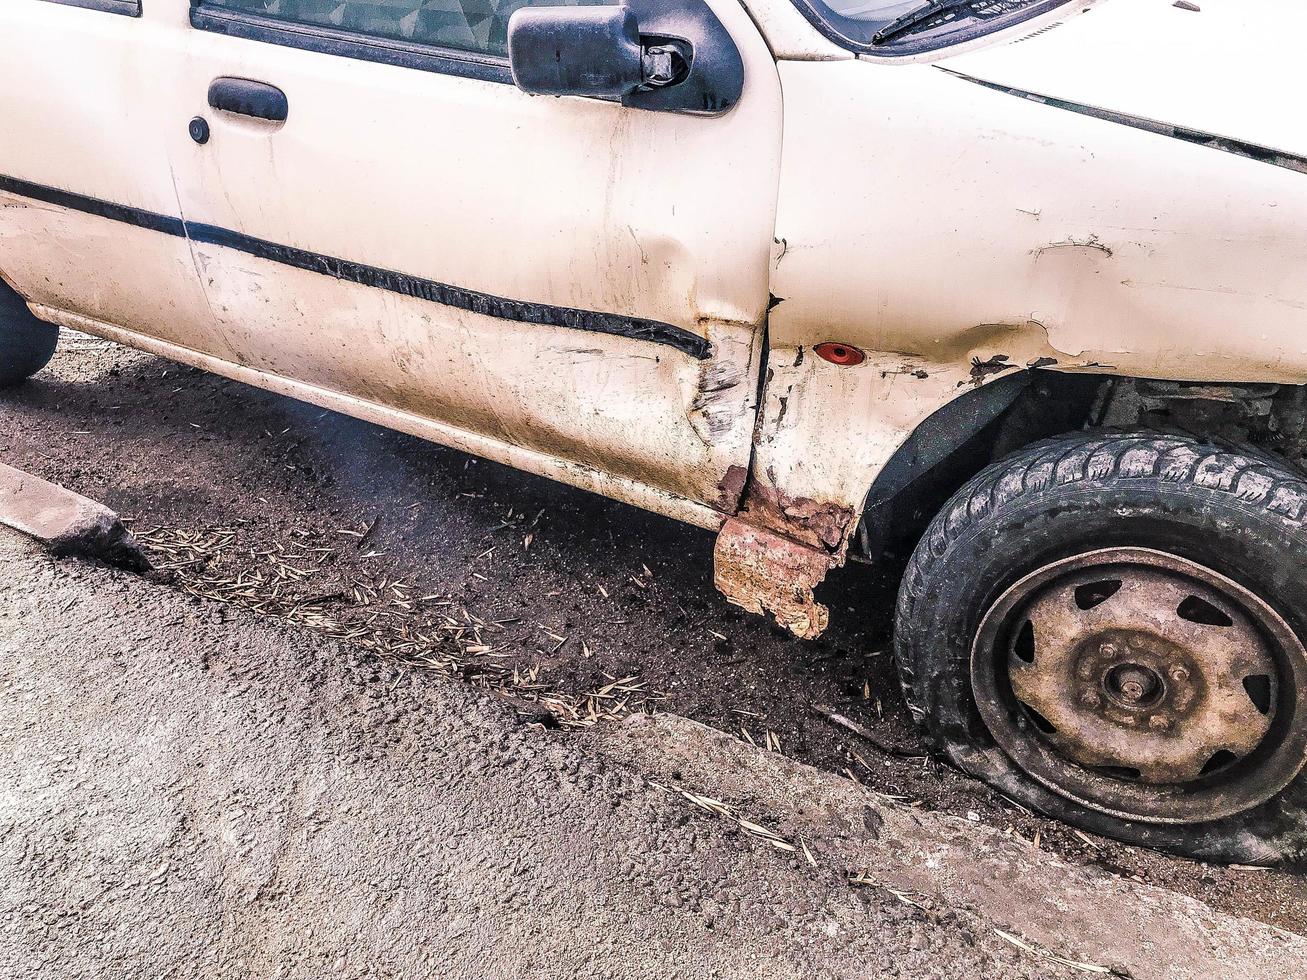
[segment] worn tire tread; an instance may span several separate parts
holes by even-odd
[[[22,382],[43,368],[54,356],[59,336],[58,328],[36,318],[19,295],[0,280],[0,388],[8,387]]]
[[[904,574],[896,606],[895,658],[904,698],[915,721],[921,724],[925,711],[917,680],[921,673],[916,658],[917,647],[908,637],[917,604],[934,568],[957,538],[993,512],[1019,498],[1039,494],[1074,483],[1115,482],[1122,479],[1159,480],[1223,492],[1303,525],[1307,504],[1307,480],[1270,456],[1245,447],[1229,445],[1180,433],[1099,431],[1069,434],[1035,442],[987,468],[964,485],[934,519],[913,554]],[[1152,464],[1141,468],[1123,466],[1131,454]],[[1168,460],[1187,462],[1182,473],[1165,467]]]

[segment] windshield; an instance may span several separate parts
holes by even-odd
[[[889,55],[911,54],[968,40],[1015,24],[1065,4],[1070,0],[794,0],[810,20],[828,36],[846,47]]]

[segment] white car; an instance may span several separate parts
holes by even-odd
[[[716,583],[729,598],[810,638],[828,622],[812,592],[831,566],[915,546],[902,585],[895,650],[909,705],[938,751],[1023,803],[1106,835],[1210,858],[1263,862],[1307,854],[1307,652],[1307,484],[1300,469],[1307,374],[1307,119],[1296,98],[1307,7],[1295,0],[630,0],[626,3],[501,0],[4,0],[0,15],[0,381],[19,383],[49,360],[61,324],[671,515],[717,533]]]

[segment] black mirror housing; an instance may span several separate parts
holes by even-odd
[[[621,98],[636,91],[645,83],[644,52],[635,15],[624,5],[572,7],[523,7],[514,12],[509,20],[507,36],[511,70],[517,87],[532,94],[587,96],[601,98]]]
[[[735,42],[704,0],[627,0],[623,3],[590,6],[530,6],[518,8],[509,19],[507,35],[510,66],[515,85],[530,94],[585,97],[618,101],[631,108],[715,116],[730,110],[742,95],[744,75],[742,59]]]

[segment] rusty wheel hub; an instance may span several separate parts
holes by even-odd
[[[1229,579],[1186,559],[1146,549],[1114,548],[1050,564],[1017,582],[990,608],[980,624],[972,657],[972,680],[979,711],[1000,747],[1044,786],[1094,808],[1128,818],[1159,822],[1190,822],[1232,815],[1259,804],[1283,788],[1303,766],[1307,737],[1300,691],[1307,690],[1307,651],[1274,609]]]

